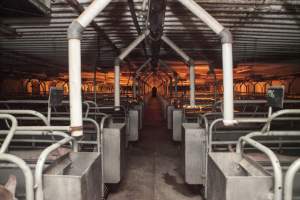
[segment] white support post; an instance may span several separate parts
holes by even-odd
[[[223,27],[220,23],[193,0],[177,0],[182,4],[200,19],[218,35],[220,36],[222,41],[223,61],[223,74],[224,94],[223,99],[224,97],[224,112],[223,114],[224,118],[223,123],[227,126],[234,125],[235,123],[234,117],[233,98],[233,79],[232,44],[232,36],[229,30]]]
[[[115,65],[114,70],[114,105],[117,107],[121,106],[120,105],[120,65]]]
[[[81,82],[81,35],[84,30],[92,21],[112,0],[94,0],[85,10],[81,15],[70,24],[68,31],[68,37],[69,45],[68,43],[69,67],[69,86],[70,94],[69,92],[70,100],[70,104],[71,132],[72,136],[83,136],[82,117],[82,105]]]
[[[195,67],[194,65],[190,65],[189,67],[190,79],[190,106],[193,106],[191,107],[195,106]]]
[[[121,106],[120,105],[120,67],[121,61],[123,61],[132,51],[133,50],[149,35],[150,31],[148,30],[146,30],[143,34],[139,35],[128,47],[124,49],[120,55],[119,55],[115,61],[115,73],[114,92],[114,105],[117,107]]]

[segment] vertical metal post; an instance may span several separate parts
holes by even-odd
[[[114,106],[119,107],[120,105],[120,67],[119,65],[115,65],[114,70]]]
[[[173,79],[174,78],[170,77],[169,91],[170,97],[174,96],[173,95]]]
[[[178,97],[178,76],[175,76],[175,97]]]
[[[190,77],[190,106],[195,106],[195,68],[193,64],[192,63],[189,67]]]
[[[134,76],[132,85],[133,89],[133,98],[135,99],[137,95],[136,92],[137,94],[136,89],[136,80]]]
[[[94,78],[93,82],[94,90],[94,101],[96,104],[97,100],[97,95],[96,86],[97,82],[96,78],[97,72],[97,68],[95,65],[94,70]]]

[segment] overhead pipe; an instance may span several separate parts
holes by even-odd
[[[165,35],[162,35],[161,39],[170,47],[183,59],[185,63],[190,64],[188,63],[192,62],[192,59],[181,49],[170,39]]]
[[[159,60],[159,64],[164,67],[170,70],[174,75],[174,76],[177,75],[177,72],[168,65],[162,60]]]
[[[189,66],[190,80],[190,106],[195,106],[195,70],[194,61],[182,50],[171,40],[165,35],[163,35],[162,38],[162,40],[172,48],[184,61]]]
[[[192,63],[189,67],[189,71],[190,85],[190,106],[195,106],[195,67]]]
[[[116,58],[115,62],[114,73],[115,73],[114,78],[114,103],[115,107],[119,107],[120,105],[120,65],[121,63],[132,51],[134,49],[149,35],[150,31],[148,30],[146,30],[143,34],[139,35],[128,47],[124,49],[120,55]]]
[[[163,74],[166,75],[167,79],[166,80],[166,86],[168,93],[169,96],[172,96],[172,91],[173,85],[172,84],[173,80],[173,76],[168,74],[167,72],[162,70]]]
[[[78,137],[83,135],[82,108],[81,80],[81,37],[84,30],[92,21],[112,0],[94,0],[78,18],[73,21],[70,25],[68,29],[68,33],[69,65],[69,76],[70,104],[71,132],[72,136]]]
[[[175,97],[179,96],[178,95],[178,83],[179,79],[178,81],[178,76],[175,76],[175,92],[174,90],[175,94]]]
[[[173,78],[171,75],[170,79],[170,83],[169,85],[170,91],[170,97],[174,96],[173,95]]]
[[[119,107],[120,105],[120,65],[118,64],[116,64],[114,68],[114,106]]]
[[[144,79],[145,83],[153,74],[153,72],[152,72],[148,74]]]
[[[142,31],[139,24],[137,17],[135,8],[133,0],[128,0],[129,10],[131,14],[134,24],[138,34],[140,35],[142,32]],[[146,42],[142,43],[142,45],[145,57],[146,57],[146,59],[148,58],[148,54],[146,46]]]
[[[170,70],[172,73],[173,74],[172,77],[174,80],[174,89],[175,97],[177,97],[178,87],[178,76],[177,72],[164,62],[165,61],[159,60],[160,65],[161,65],[166,68]]]
[[[169,93],[168,88],[168,83],[169,75],[167,74],[168,75],[164,74],[167,75],[163,77],[163,76],[160,75],[162,74],[156,73],[156,75],[158,78],[158,79],[162,81],[163,92],[165,97],[167,97]]]
[[[133,79],[133,98],[135,99],[137,95],[137,91],[135,90],[137,90],[136,85],[136,81],[137,80]]]
[[[136,98],[136,92],[137,94],[136,88],[137,90],[136,85],[136,81],[140,74],[141,70],[142,70],[151,62],[151,58],[150,58],[140,67],[139,68],[135,73],[135,75],[133,79],[133,97]]]
[[[149,90],[150,88],[151,90],[151,87],[146,81],[142,80],[144,82],[145,86],[145,94],[147,94]]]
[[[216,34],[220,36],[222,43],[222,47],[223,73],[223,77],[224,95],[223,93],[224,103],[223,122],[225,126],[229,126],[235,124],[234,118],[233,105],[233,66],[232,49],[232,45],[233,41],[231,32],[223,26],[214,18],[193,0],[177,0],[187,8],[213,30]]]
[[[142,70],[151,62],[151,58],[150,58],[134,73],[136,74],[135,77],[139,76],[141,71]]]
[[[148,0],[143,0],[142,5],[142,11],[145,12],[148,2]]]

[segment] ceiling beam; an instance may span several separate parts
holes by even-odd
[[[115,52],[118,54],[120,53],[120,51],[117,47],[103,30],[98,25],[94,20],[93,22],[92,20],[91,25],[95,30],[98,33],[108,42],[114,51]],[[76,0],[65,0],[79,15],[85,10],[83,6]]]
[[[164,28],[165,16],[167,0],[148,0],[150,1],[149,20],[149,26],[151,42],[151,48],[152,58],[151,63],[154,70],[158,67],[158,62],[160,54],[161,43],[161,38],[163,34]]]
[[[94,21],[93,22],[92,20],[91,25],[95,30],[97,32],[108,42],[114,51],[115,53],[119,55],[121,52],[118,48],[112,41],[102,28]],[[65,0],[72,8],[76,10],[79,15],[85,10],[83,6],[76,0]],[[125,62],[128,64],[129,68],[133,68],[133,66],[131,62],[126,59]]]
[[[138,35],[141,35],[142,33],[142,31],[138,22],[138,21],[135,9],[133,0],[128,0],[128,3],[131,15],[135,26],[137,31]],[[145,59],[148,59],[148,55],[146,47],[146,43],[145,39],[142,43],[142,45],[145,57],[147,58]]]
[[[21,37],[22,35],[16,31],[16,29],[10,27],[2,23],[0,23],[0,35],[4,35],[6,37]]]
[[[61,70],[65,68],[61,65],[53,62],[49,60],[36,57],[28,54],[24,54],[24,53],[8,49],[0,48],[0,53],[1,61],[5,61],[5,59],[9,59],[7,60],[13,59],[17,61],[19,60],[26,63],[33,64],[37,65],[37,67],[43,67],[44,69],[48,69],[45,71],[57,70],[57,69]]]

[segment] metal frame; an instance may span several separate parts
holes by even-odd
[[[297,160],[293,162],[291,166],[289,168],[285,176],[284,187],[284,200],[292,200],[293,196],[293,189],[294,179],[296,175],[300,168],[300,159],[297,159]]]
[[[120,106],[120,64],[132,51],[134,49],[143,41],[147,38],[146,37],[150,34],[150,31],[149,30],[145,30],[142,34],[137,37],[128,47],[124,49],[120,55],[116,58],[115,62],[114,73],[115,71],[114,82],[114,104],[116,107]]]
[[[267,155],[270,160],[271,161],[274,173],[274,195],[273,199],[276,200],[282,200],[282,193],[283,185],[282,180],[283,178],[281,166],[279,161],[277,157],[273,151],[272,151],[267,147],[263,145],[248,137],[241,137],[240,140],[254,147]],[[242,153],[243,155],[243,150],[239,153]]]
[[[25,161],[13,155],[8,154],[4,153],[0,153],[0,161],[4,161],[13,163],[17,165],[21,170],[24,175],[25,179],[25,180],[26,200],[34,200],[34,185],[33,176],[30,168],[25,162]]]
[[[0,153],[5,153],[7,150],[10,143],[13,138],[14,135],[16,131],[17,125],[18,127],[18,123],[16,119],[16,118],[11,115],[5,114],[0,114],[0,119],[7,119],[5,120],[9,119],[10,120],[12,124],[4,141],[1,146]]]
[[[43,181],[42,176],[43,178],[43,173],[44,165],[49,154],[53,151],[57,149],[63,145],[70,142],[75,140],[74,138],[69,136],[51,145],[44,150],[40,155],[37,162],[35,172],[35,187],[36,189],[35,196],[37,200],[42,200],[44,199],[43,186]]]

